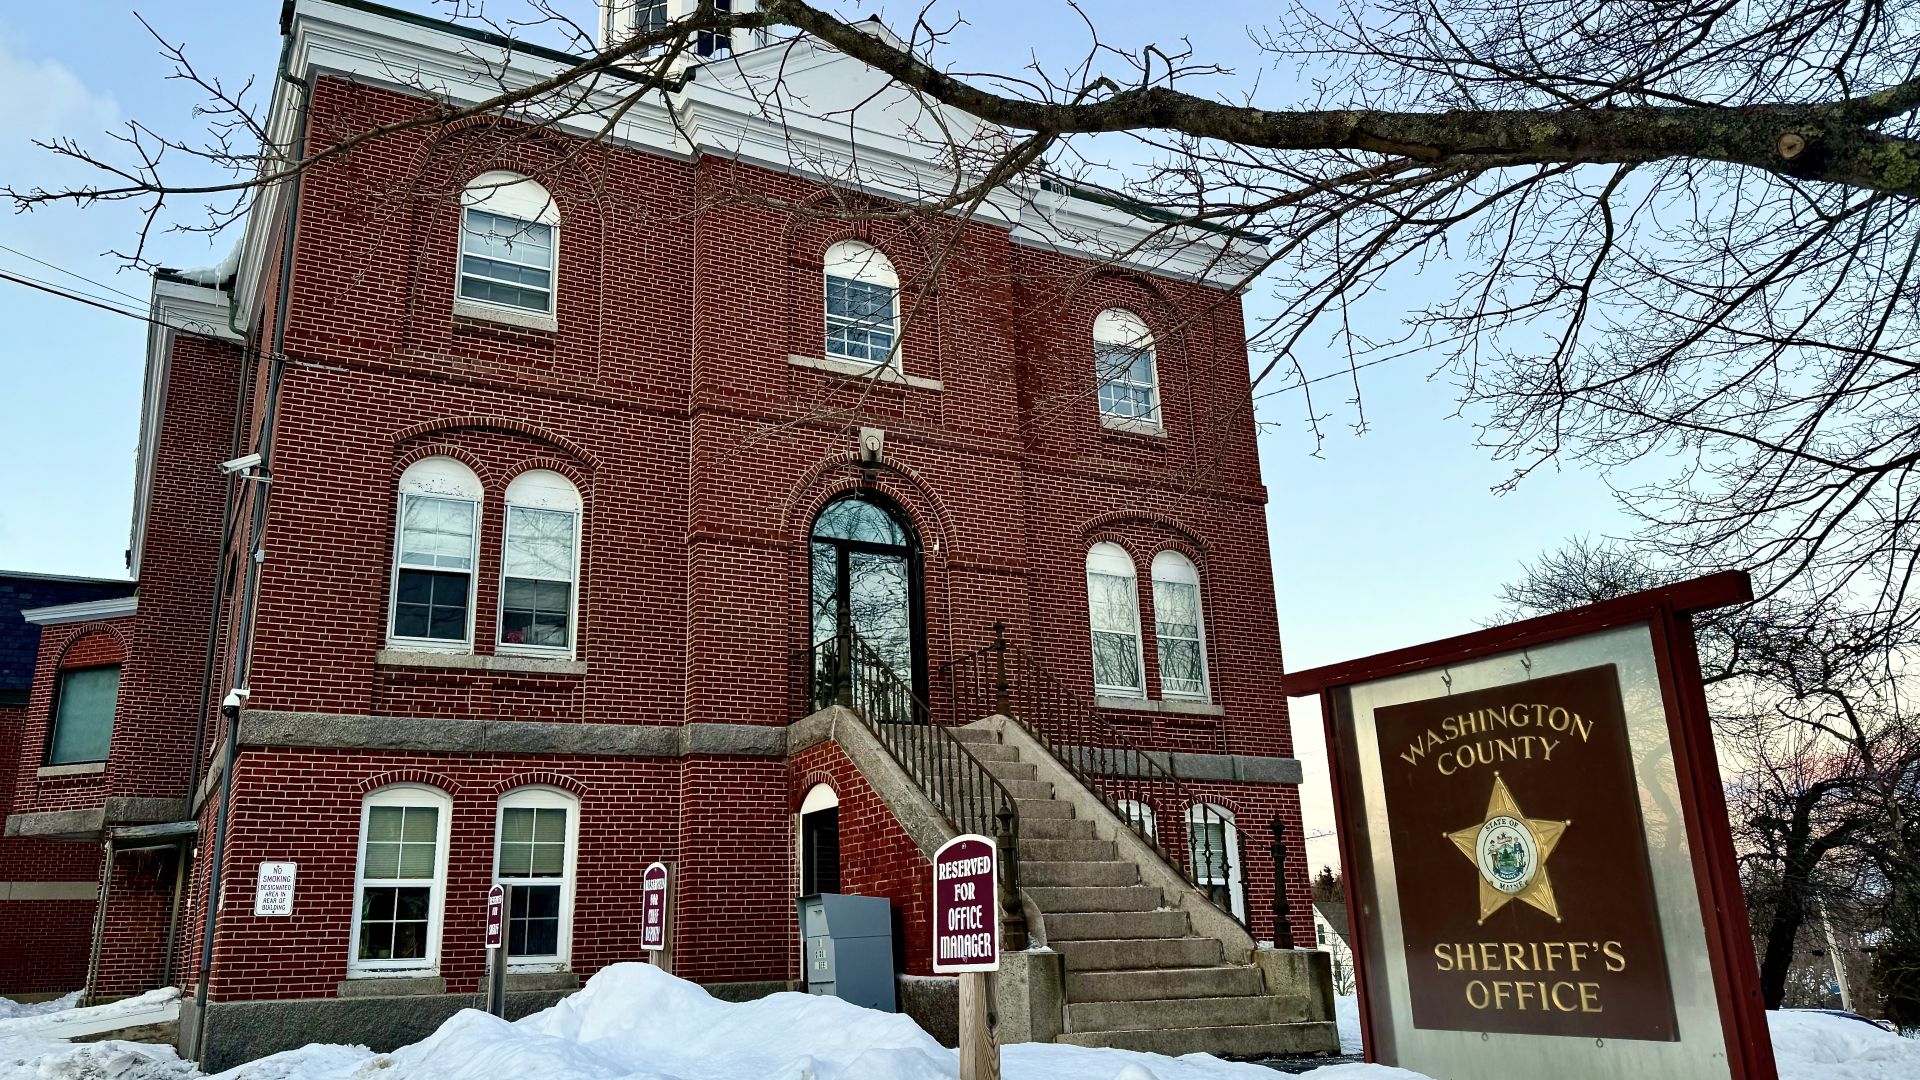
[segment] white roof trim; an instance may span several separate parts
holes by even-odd
[[[130,616],[137,613],[137,595],[21,610],[21,617],[29,624],[44,626],[96,621]]]
[[[735,160],[911,203],[955,190],[954,170],[930,158],[928,143],[861,127],[850,141],[848,117],[813,118],[794,111],[770,117],[764,92],[752,79],[765,70],[795,72],[835,62],[859,63],[811,39],[778,41],[702,65],[682,90],[620,111],[619,102],[634,83],[610,74],[578,89],[556,128],[585,137],[600,137],[609,118],[619,117],[605,136],[612,142],[679,159],[706,155]],[[297,0],[291,25],[288,72],[299,79],[330,72],[420,96],[423,91],[457,104],[472,104],[549,77],[566,67],[558,61],[323,0]],[[997,190],[974,209],[974,220],[1007,228],[1016,244],[1134,267],[1161,276],[1238,289],[1258,263],[1262,245],[1187,226],[1173,228],[1067,193],[1018,184]],[[268,227],[282,208],[281,185],[260,194],[250,217],[237,290],[243,319],[249,317],[259,294]],[[278,80],[268,126],[276,143],[290,143],[301,98],[297,86]]]

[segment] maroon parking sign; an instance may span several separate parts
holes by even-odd
[[[956,837],[944,844],[933,857],[933,915],[934,971],[941,974],[997,970],[999,966],[999,931],[997,885],[997,846],[991,838],[969,834]]]
[[[642,933],[641,946],[643,950],[656,952],[665,950],[668,873],[664,863],[654,862],[643,871],[642,884]]]
[[[488,949],[501,947],[505,905],[504,896],[504,888],[497,884],[490,889],[487,902],[486,923],[486,941]]]

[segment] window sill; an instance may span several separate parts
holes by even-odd
[[[42,766],[37,771],[36,776],[42,778],[103,774],[106,768],[106,761]]]
[[[1223,716],[1226,710],[1220,705],[1197,701],[1170,699],[1151,699],[1098,695],[1095,700],[1095,707],[1105,709],[1197,716]]]
[[[1162,423],[1134,418],[1113,416],[1101,414],[1101,426],[1109,431],[1165,438],[1166,433]]]
[[[521,655],[505,655],[487,656],[463,653],[391,648],[376,651],[375,661],[378,666],[452,669],[476,671],[577,675],[584,675],[588,669],[585,661]]]
[[[876,365],[834,358],[816,358],[790,354],[787,361],[792,366],[827,372],[932,391],[941,391],[945,387],[941,380],[908,375],[894,365]]]
[[[463,317],[497,323],[518,328],[554,332],[558,329],[556,316],[480,303],[456,298],[453,303],[453,315]]]
[[[510,964],[505,980],[507,990],[512,991],[539,991],[574,990],[579,988],[580,980],[577,974],[562,969],[554,970],[543,970],[541,966],[533,966],[526,970],[517,970]]]
[[[438,995],[446,993],[446,980],[438,975],[415,975],[404,973],[389,974],[365,972],[351,974],[336,987],[336,996],[340,998]]]

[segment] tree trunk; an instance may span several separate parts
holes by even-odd
[[[1795,866],[1784,876],[1768,927],[1760,968],[1760,981],[1763,1009],[1776,1010],[1782,1007],[1787,980],[1793,960],[1798,933],[1804,918],[1804,893],[1808,877]]]

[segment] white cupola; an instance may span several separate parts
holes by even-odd
[[[697,0],[601,0],[600,48],[606,49],[626,41],[637,34],[662,31],[673,21],[690,16],[697,8]],[[737,30],[727,34],[702,33],[691,51],[699,57],[723,56],[756,47],[764,42],[764,33],[756,30]],[[714,0],[715,8],[722,13],[752,11],[755,0]]]

